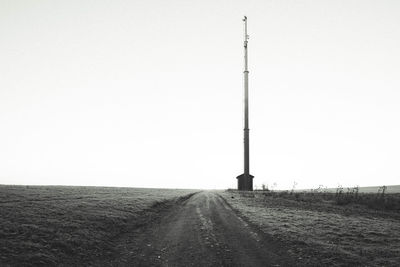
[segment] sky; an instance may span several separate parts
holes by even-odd
[[[250,141],[250,171],[257,189],[263,184],[278,189],[306,188],[346,186],[391,185],[400,183],[400,2],[385,0],[307,0],[246,1],[120,0],[65,1],[51,0],[0,0],[0,184],[73,185],[223,189],[236,187],[236,176],[243,172],[243,15],[248,16],[249,50]]]

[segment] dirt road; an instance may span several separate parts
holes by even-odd
[[[201,192],[163,212],[151,223],[124,235],[118,242],[116,246],[117,253],[107,265],[125,266],[293,266],[297,264],[288,253],[284,245],[270,239],[238,216],[225,201],[224,199],[214,192]]]

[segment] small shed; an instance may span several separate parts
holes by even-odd
[[[251,191],[253,191],[253,180],[254,176],[250,174],[242,174],[236,177],[238,181],[238,190]]]

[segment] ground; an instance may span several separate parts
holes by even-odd
[[[244,193],[232,191],[161,190],[151,189],[56,187],[14,187],[0,186],[0,266],[27,266],[31,265],[52,266],[90,265],[97,266],[350,266],[396,266],[400,259],[400,216],[398,212],[377,211],[360,207],[338,206],[331,203],[304,203],[258,193]]]
[[[201,192],[184,201],[164,214],[159,221],[151,226],[135,231],[123,236],[118,243],[118,253],[115,258],[106,264],[118,266],[124,265],[137,266],[292,266],[296,265],[295,258],[288,253],[282,242],[275,242],[247,223],[239,217],[219,194],[215,192]],[[102,259],[98,262],[106,263],[106,259]]]
[[[173,203],[196,192],[195,190],[148,189],[134,188],[43,186],[0,186],[0,266],[16,266],[33,265],[52,266],[61,264],[78,266],[84,263],[89,263],[99,256],[113,255],[115,251],[115,245],[114,240],[125,233],[151,223],[157,217],[161,207],[169,203]]]
[[[345,205],[338,205],[333,201],[326,201],[318,195],[308,195],[305,201],[299,201],[287,194],[278,194],[259,192],[248,192],[226,191],[220,193],[237,212],[264,233],[270,236],[275,240],[280,240],[285,243],[288,249],[297,255],[298,261],[305,265],[309,265],[316,260],[320,265],[331,266],[397,266],[400,261],[400,210],[390,210],[374,209],[364,205],[351,204]],[[400,202],[398,196],[389,196],[388,198],[396,200],[398,208]]]

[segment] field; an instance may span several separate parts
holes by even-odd
[[[86,266],[90,265],[109,266],[187,266],[191,264],[203,265],[242,266],[252,262],[255,267],[273,263],[282,266],[397,266],[400,261],[400,193],[361,193],[359,189],[334,192],[315,190],[311,192],[287,191],[274,192],[268,191],[240,192],[235,190],[219,191],[206,191],[196,194],[196,190],[182,190],[90,187],[31,186],[0,186],[0,266]]]
[[[309,192],[318,191],[335,193],[338,189],[339,188],[331,188],[323,187],[322,184],[319,188],[315,189],[297,189],[293,191],[298,192]],[[364,187],[359,187],[359,192],[362,193],[377,193],[381,191],[383,187],[384,186],[368,186]],[[400,193],[400,185],[388,185],[390,186],[385,186],[385,192],[389,194],[391,194]],[[342,187],[343,191],[347,191],[348,189],[352,189],[352,187],[348,188],[343,188]]]
[[[257,226],[266,234],[271,235],[274,239],[281,240],[288,244],[289,251],[297,256],[299,262],[309,266],[316,261],[325,266],[361,266],[397,266],[400,261],[400,194],[383,195],[360,193],[356,196],[354,192],[347,195],[348,201],[341,203],[335,198],[345,198],[346,193],[338,197],[335,193],[262,192],[264,191],[252,192],[227,191],[220,193],[234,209],[249,222]],[[378,203],[392,203],[387,207]]]
[[[79,265],[83,266],[85,262],[92,262],[94,258],[101,257],[114,253],[114,239],[133,228],[149,223],[153,213],[157,213],[167,205],[172,204],[178,199],[193,194],[194,190],[143,189],[129,188],[84,187],[38,186],[0,186],[0,266],[47,265]]]

